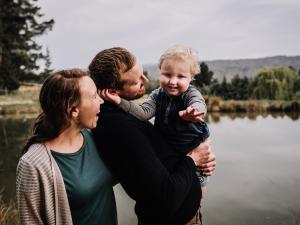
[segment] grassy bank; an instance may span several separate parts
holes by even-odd
[[[15,202],[12,202],[8,203],[8,204],[3,201],[1,195],[0,197],[0,225],[17,225],[19,224],[18,213],[17,211]]]
[[[289,101],[267,100],[249,100],[245,101],[229,100],[225,101],[218,97],[206,97],[207,108],[209,112],[247,112],[251,113],[280,112],[300,112],[300,101]],[[26,85],[21,87],[18,91],[7,95],[0,96],[0,115],[12,115],[33,114],[37,114],[39,111],[38,96],[41,85]],[[135,101],[139,103],[143,102],[146,97]]]
[[[35,114],[39,112],[39,108],[38,99],[39,91],[41,86],[36,84],[31,84],[29,85],[24,85],[19,88],[19,90],[14,92],[7,95],[0,95],[0,115],[8,115],[29,114]]]
[[[225,101],[218,97],[207,97],[206,100],[208,112],[242,112],[255,113],[278,112],[300,112],[300,101],[290,101],[268,100],[248,100],[244,101],[230,100]]]

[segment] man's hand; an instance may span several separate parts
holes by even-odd
[[[195,108],[189,107],[185,110],[179,111],[179,115],[182,119],[193,122],[198,122],[205,123],[205,122],[202,117],[205,113],[203,112],[198,112]]]
[[[110,89],[104,89],[102,90],[98,90],[98,93],[102,99],[103,98],[106,101],[108,101],[114,104],[119,105],[121,101],[121,98],[117,95],[118,94]]]
[[[206,140],[186,155],[193,159],[196,165],[197,166],[202,170],[204,175],[207,176],[211,176],[215,170],[216,166],[216,158],[214,154],[211,149],[212,149],[211,145],[211,141],[210,139],[206,139]]]

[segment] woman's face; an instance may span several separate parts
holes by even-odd
[[[82,128],[86,128],[91,129],[96,127],[98,118],[98,114],[100,111],[100,105],[104,102],[97,93],[97,89],[94,82],[93,81],[90,77],[86,76],[83,77],[79,79],[79,85],[81,97],[79,106],[77,107],[79,114],[78,112],[78,117],[77,121],[79,122],[79,126]]]

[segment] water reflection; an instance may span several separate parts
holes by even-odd
[[[20,155],[20,149],[28,135],[30,126],[33,119],[32,117],[4,117],[0,119],[0,188],[3,199],[5,201],[9,200],[15,196],[15,170],[17,161]]]
[[[298,120],[300,117],[300,113],[298,112],[286,113],[282,112],[278,112],[266,113],[268,112],[260,113],[253,113],[255,112],[249,113],[241,113],[233,112],[227,113],[213,112],[209,112],[206,117],[206,120],[209,124],[210,122],[217,123],[221,121],[221,118],[229,118],[234,121],[235,119],[240,118],[242,119],[247,118],[247,119],[255,121],[257,118],[258,117],[266,118],[270,116],[275,119],[278,118],[288,117],[289,118],[294,121]]]

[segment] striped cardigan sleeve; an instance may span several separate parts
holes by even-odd
[[[45,145],[41,144],[33,144],[24,155],[20,159],[17,167],[16,182],[16,193],[20,222],[21,225],[43,225],[41,224],[50,225],[73,225],[72,221],[71,212],[69,207],[67,195],[64,184],[63,178],[57,165],[49,150],[46,149]]]
[[[41,189],[39,180],[38,176],[38,172],[31,163],[23,159],[22,158],[19,162],[17,169],[16,193],[17,197],[17,202],[20,220],[20,224],[25,225],[36,225],[45,224],[41,216],[42,215],[41,210],[41,194],[40,189]]]

